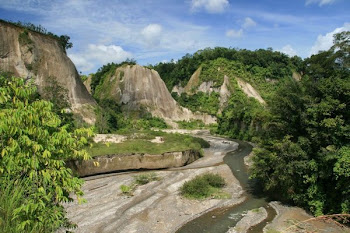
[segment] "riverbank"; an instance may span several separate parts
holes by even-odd
[[[74,232],[163,232],[174,232],[185,223],[207,211],[222,206],[228,206],[240,203],[244,201],[243,190],[238,181],[233,175],[229,167],[223,163],[223,158],[227,152],[237,149],[238,144],[233,142],[227,142],[221,138],[209,137],[211,147],[204,150],[204,157],[187,166],[175,169],[160,171],[156,171],[157,176],[162,179],[138,187],[134,192],[134,196],[129,197],[121,194],[120,185],[129,185],[133,180],[133,173],[125,174],[110,175],[105,177],[101,176],[97,179],[89,178],[83,186],[87,203],[80,205],[75,202],[66,205],[68,216],[72,221],[78,224],[78,228]],[[224,177],[228,185],[224,191],[231,195],[231,199],[223,199],[189,200],[184,198],[179,195],[179,189],[183,183],[195,177],[195,176],[208,172],[217,173]]]

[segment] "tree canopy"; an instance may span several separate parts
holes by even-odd
[[[268,127],[261,138],[261,148],[255,150],[256,155],[252,174],[263,183],[266,191],[272,193],[278,193],[282,199],[290,201],[310,210],[316,215],[335,213],[350,213],[350,171],[349,167],[350,161],[350,71],[348,66],[349,52],[349,32],[343,32],[335,35],[334,45],[330,50],[321,52],[305,60],[305,74],[301,81],[290,80],[277,92],[269,107],[271,117],[267,123]]]

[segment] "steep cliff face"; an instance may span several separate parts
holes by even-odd
[[[176,101],[171,96],[165,84],[156,71],[137,65],[126,65],[116,69],[114,74],[104,79],[102,85],[95,91],[95,95],[100,99],[111,99],[122,105],[122,109],[127,112],[140,111],[144,110],[149,112],[154,116],[160,117],[166,120],[179,121],[184,120],[199,119],[208,124],[215,123],[216,119],[213,117],[206,114],[193,113],[189,110],[178,105]]]
[[[43,93],[46,86],[50,85],[50,80],[55,79],[60,86],[67,90],[68,99],[72,110],[76,113],[81,115],[86,122],[90,123],[94,123],[95,119],[93,107],[97,104],[88,92],[80,79],[76,69],[73,63],[66,55],[64,50],[54,38],[34,32],[26,31],[22,28],[4,22],[0,22],[0,70],[13,73],[16,76],[34,80],[38,87],[39,93]]]

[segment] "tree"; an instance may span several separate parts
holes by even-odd
[[[20,192],[24,198],[16,204],[11,213],[6,214],[11,218],[6,218],[0,214],[1,222],[13,220],[16,224],[12,228],[12,232],[51,232],[61,227],[69,227],[73,226],[66,217],[62,202],[72,201],[70,193],[76,194],[79,201],[83,193],[81,189],[82,180],[73,176],[71,169],[65,166],[66,161],[72,159],[89,159],[89,155],[83,148],[88,142],[88,137],[92,136],[92,129],[77,129],[73,132],[69,132],[66,125],[62,126],[60,118],[52,110],[53,104],[47,101],[37,99],[36,88],[31,84],[26,84],[21,78],[5,78],[0,75],[0,189],[0,195],[2,196]],[[18,191],[18,185],[25,183],[24,189]],[[14,188],[9,190],[3,190],[9,185]],[[0,227],[0,231],[5,230],[1,227],[7,225],[3,223]]]
[[[349,33],[345,32],[335,35],[334,45],[330,50],[322,52],[305,60],[305,68],[306,74],[300,82],[292,81],[286,82],[284,87],[279,90],[271,103],[270,110],[272,114],[261,148],[256,151],[255,163],[252,170],[252,176],[258,178],[264,186],[266,191],[273,193],[277,193],[285,199],[310,210],[315,215],[338,213],[348,213],[350,209],[350,184],[349,180],[350,174],[350,117],[350,71],[345,62],[348,56]]]

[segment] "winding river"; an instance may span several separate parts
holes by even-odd
[[[177,233],[196,233],[200,232],[217,233],[226,233],[230,227],[234,227],[247,211],[255,208],[264,207],[268,213],[268,218],[261,223],[249,229],[249,232],[257,233],[262,231],[266,224],[273,219],[276,214],[274,210],[268,204],[266,200],[254,192],[256,185],[249,177],[246,167],[244,163],[244,157],[252,151],[252,147],[249,143],[237,140],[232,140],[240,145],[237,150],[229,153],[224,157],[224,161],[230,168],[233,174],[239,181],[243,189],[246,190],[246,200],[242,203],[231,207],[223,208],[219,208],[209,212],[189,222],[178,230]]]

